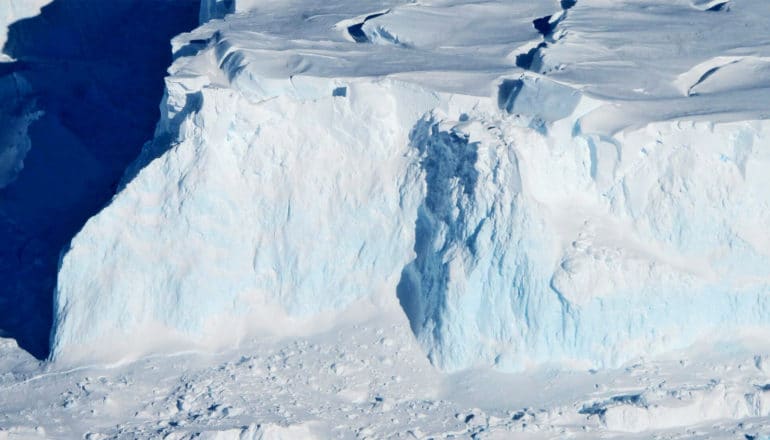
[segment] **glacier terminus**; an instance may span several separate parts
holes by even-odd
[[[764,0],[486,0],[200,0],[133,0],[147,12],[185,10],[185,16],[164,15],[165,31],[135,39],[137,47],[174,34],[165,53],[170,63],[164,79],[128,69],[129,53],[141,62],[141,50],[111,57],[83,54],[95,78],[114,78],[89,88],[85,99],[100,103],[133,97],[114,84],[137,81],[130,124],[107,126],[94,119],[98,140],[123,139],[117,130],[157,123],[144,144],[115,140],[115,157],[94,154],[85,129],[61,147],[78,160],[94,183],[63,201],[73,223],[41,252],[58,262],[48,291],[52,305],[49,356],[34,361],[8,337],[0,349],[0,394],[47,382],[65,403],[25,405],[23,398],[0,398],[0,437],[111,438],[588,438],[642,435],[634,438],[768,438],[770,410],[770,191],[770,3]],[[68,3],[72,14],[90,13],[87,0],[4,0],[0,23],[8,29],[0,73],[4,131],[0,135],[0,196],[0,223],[25,224],[9,200],[19,200],[42,124],[70,127],[51,105],[41,66],[63,62],[56,52],[25,53],[12,24]],[[41,274],[3,262],[19,281],[9,298],[21,297]],[[160,97],[159,121],[154,114],[144,103]],[[55,222],[41,213],[40,231]],[[198,23],[179,30],[193,14]]]

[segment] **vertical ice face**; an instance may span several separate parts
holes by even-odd
[[[398,296],[416,334],[435,364],[449,370],[471,366],[474,362],[489,363],[507,354],[530,355],[541,348],[525,344],[541,331],[554,331],[553,338],[559,338],[561,330],[553,318],[559,318],[563,311],[556,293],[547,288],[548,265],[555,258],[552,239],[544,225],[542,215],[534,211],[523,190],[515,142],[531,141],[522,129],[513,130],[525,138],[514,140],[490,119],[468,119],[469,115],[461,115],[461,121],[450,122],[425,119],[418,123],[412,133],[412,145],[422,154],[420,162],[427,188],[425,198],[419,209],[415,227],[415,260],[405,267],[398,289]],[[524,359],[515,359],[520,365]]]
[[[126,166],[135,158],[144,142],[151,138],[158,118],[158,104],[163,94],[163,77],[172,58],[168,45],[170,37],[197,24],[198,4],[187,0],[138,1],[130,0],[91,1],[87,0],[56,0],[52,2],[5,0],[0,3],[0,17],[5,41],[2,48],[8,59],[0,64],[0,235],[0,280],[0,334],[17,339],[21,347],[41,358],[47,357],[53,310],[52,301],[60,252],[88,218],[96,213],[109,201]]]
[[[230,346],[246,336],[314,331],[325,320],[372,312],[363,305],[397,299],[431,361],[447,371],[487,364],[509,371],[547,362],[584,367],[616,366],[632,359],[681,348],[702,340],[770,326],[770,242],[766,238],[770,222],[768,123],[759,97],[740,103],[740,92],[768,96],[767,83],[743,75],[767,63],[763,58],[744,60],[689,88],[673,84],[702,60],[674,60],[664,69],[617,75],[634,62],[593,63],[591,56],[631,56],[611,52],[627,34],[613,32],[597,53],[582,26],[607,12],[586,2],[575,5],[553,34],[543,61],[549,75],[517,71],[511,47],[530,48],[533,20],[543,12],[515,3],[400,5],[396,2],[329,2],[307,11],[300,2],[260,2],[258,10],[208,23],[174,41],[175,53],[157,131],[110,205],[88,221],[62,257],[56,291],[53,357],[58,360],[113,360],[157,351]],[[523,26],[505,24],[490,34],[478,33],[478,23],[495,22],[502,15],[523,18]],[[234,4],[210,0],[202,5],[202,18],[217,16]],[[349,24],[361,22],[367,41],[351,38]],[[717,79],[741,77],[736,96]],[[640,88],[652,73],[661,90]],[[688,15],[700,28],[711,24],[705,17]],[[668,54],[652,51],[643,56],[657,62]],[[458,24],[457,7],[474,18]],[[651,49],[666,45],[644,33]],[[596,33],[627,28],[614,23]],[[567,56],[581,50],[588,62]],[[706,13],[687,7],[683,14]]]
[[[770,183],[762,170],[770,158],[764,148],[753,147],[767,144],[767,123],[705,124],[660,123],[622,136],[617,145],[605,145],[593,136],[561,130],[557,122],[550,134],[524,126],[513,118],[471,112],[450,118],[421,120],[411,133],[412,146],[420,152],[427,194],[419,208],[415,229],[415,258],[403,271],[397,294],[416,334],[434,364],[451,371],[476,365],[494,365],[508,371],[547,361],[569,366],[614,367],[639,356],[650,356],[743,329],[765,326],[770,322],[770,249],[759,231],[768,226],[770,198],[761,188]],[[747,154],[753,171],[742,172]]]
[[[183,346],[227,347],[258,329],[266,334],[289,334],[301,327],[290,320],[342,310],[358,298],[394,293],[399,272],[409,259],[413,233],[412,224],[421,186],[415,182],[419,175],[409,166],[408,123],[436,104],[433,95],[414,87],[387,82],[346,84],[346,97],[333,96],[331,86],[327,97],[307,102],[284,97],[257,104],[230,90],[209,88],[182,99],[197,99],[195,109],[184,115],[175,144],[139,172],[105,210],[87,223],[62,260],[56,295],[57,322],[53,348],[54,358],[121,358],[158,350],[165,336]],[[116,352],[110,338],[121,339],[131,334],[137,345]],[[166,329],[151,342],[136,338],[152,329]]]

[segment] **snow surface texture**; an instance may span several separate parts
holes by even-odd
[[[223,348],[249,335],[308,334],[341,317],[363,320],[400,302],[421,345],[436,366],[451,371],[485,364],[511,372],[550,361],[566,366],[607,367],[689,346],[702,339],[750,336],[770,326],[770,192],[767,108],[770,86],[762,72],[770,69],[770,41],[763,38],[770,5],[763,0],[705,7],[703,2],[673,1],[486,2],[326,2],[324,6],[296,0],[252,3],[203,2],[201,19],[236,12],[173,40],[175,56],[155,137],[124,177],[124,186],[108,207],[87,222],[62,259],[55,296],[52,358],[64,362],[111,361],[182,347]]]
[[[680,354],[668,359],[630,365],[620,370],[580,371],[529,370],[526,374],[502,374],[489,370],[472,370],[449,375],[438,372],[428,362],[415,340],[403,315],[385,313],[363,325],[339,325],[332,330],[303,337],[245,343],[236,349],[219,354],[192,353],[149,357],[130,364],[108,368],[91,365],[67,370],[57,363],[40,365],[7,339],[0,340],[0,439],[71,438],[102,439],[359,439],[514,439],[595,438],[676,439],[765,439],[770,437],[770,372],[767,355],[757,351],[739,352],[733,343],[719,348],[709,343],[699,355]]]

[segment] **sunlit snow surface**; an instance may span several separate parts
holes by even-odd
[[[770,323],[770,194],[768,122],[770,35],[765,30],[770,3],[744,0],[713,8],[685,1],[612,2],[583,0],[571,7],[547,2],[281,2],[231,3],[237,13],[174,39],[175,53],[156,137],[124,177],[125,186],[101,213],[89,220],[63,256],[55,296],[53,359],[70,362],[128,359],[141,354],[194,347],[223,348],[249,336],[314,333],[345,314],[362,321],[382,307],[402,307],[421,346],[435,365],[449,371],[476,366],[495,366],[508,372],[551,361],[569,367],[616,367],[627,361],[685,347],[702,339],[763,335]]]

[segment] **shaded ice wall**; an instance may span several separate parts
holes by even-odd
[[[0,214],[0,323],[0,335],[16,338],[21,347],[41,358],[47,356],[53,310],[52,303],[59,253],[90,216],[98,212],[114,193],[125,167],[137,156],[143,143],[151,138],[159,115],[157,108],[163,93],[162,79],[171,60],[170,37],[196,26],[198,3],[187,0],[123,0],[103,1],[57,0],[47,2],[4,0],[0,6],[0,20],[7,20],[8,30],[3,49],[10,61],[0,64],[0,143]]]
[[[767,191],[767,123],[757,109],[762,99],[744,100],[713,81],[742,75],[767,61],[751,58],[734,63],[692,87],[697,96],[688,96],[675,84],[714,64],[708,43],[691,58],[665,64],[667,68],[616,76],[595,68],[590,57],[610,53],[624,34],[606,36],[607,46],[595,53],[581,25],[606,10],[581,1],[559,22],[540,63],[558,83],[537,73],[523,74],[511,64],[534,32],[530,15],[543,12],[510,3],[391,6],[386,14],[378,2],[325,3],[308,16],[302,2],[264,2],[256,10],[211,23],[174,41],[176,60],[170,71],[156,136],[128,172],[114,201],[85,225],[62,259],[57,285],[53,358],[64,361],[112,361],[154,352],[229,346],[247,337],[311,332],[351,314],[362,319],[396,297],[431,360],[446,371],[488,364],[509,371],[547,362],[584,367],[612,366],[719,337],[733,338],[767,328],[770,207]],[[667,5],[702,27],[750,12],[743,9],[718,17],[682,4]],[[525,17],[520,25],[481,35],[475,26],[501,16]],[[584,52],[571,71],[551,56],[565,46]],[[747,75],[739,85],[761,99],[769,89]],[[659,32],[640,34],[651,47],[664,47]],[[652,73],[659,74],[662,90],[643,88]],[[455,7],[474,15],[474,19],[455,24]],[[591,97],[580,92],[585,83],[609,94]],[[668,52],[643,54],[658,63]],[[350,29],[359,27],[367,39],[354,39]]]

